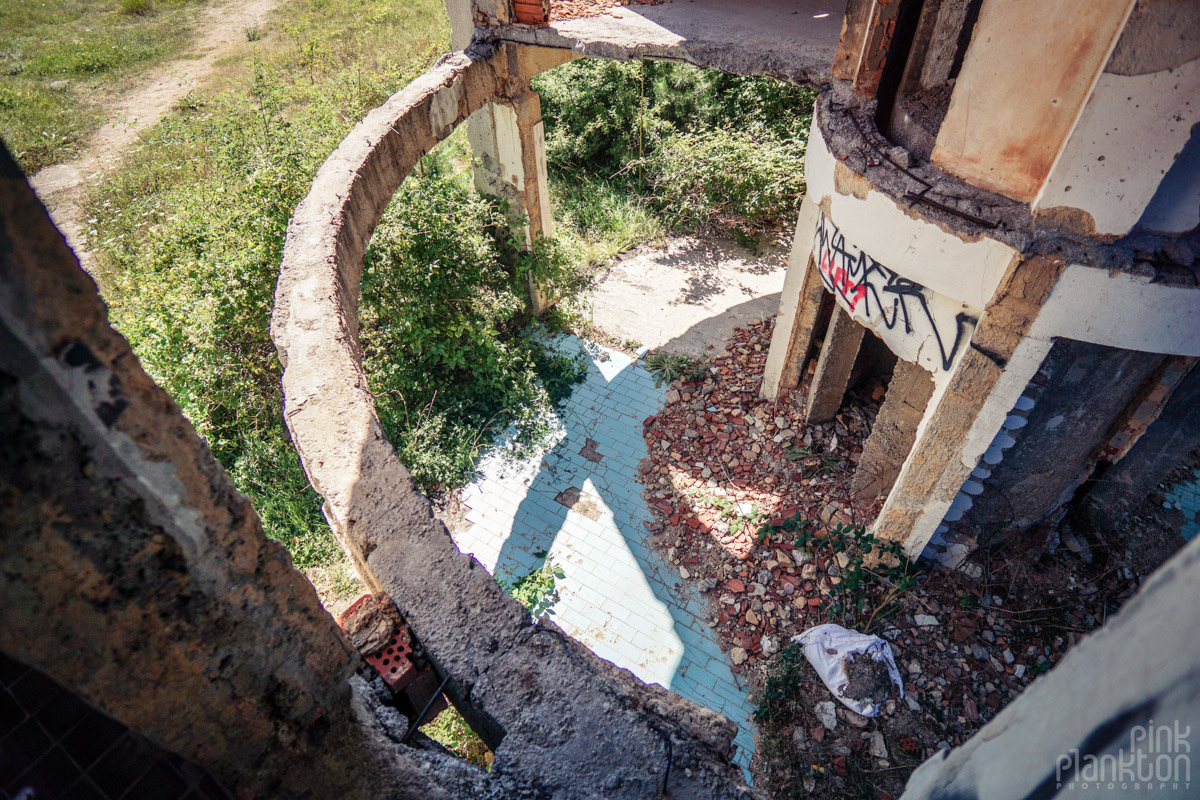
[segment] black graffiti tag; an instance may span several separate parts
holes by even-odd
[[[960,347],[969,336],[978,319],[962,311],[956,315],[954,340],[948,346],[930,311],[925,286],[902,276],[876,261],[862,250],[852,253],[846,244],[844,236],[823,214],[818,224],[816,255],[822,280],[829,291],[837,294],[853,313],[862,304],[862,312],[869,320],[877,314],[888,330],[894,330],[902,321],[904,333],[911,336],[914,332],[914,321],[929,328],[938,346],[943,370],[949,370]]]

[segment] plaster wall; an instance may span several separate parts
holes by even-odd
[[[902,276],[923,285],[933,292],[976,308],[985,307],[1018,251],[1009,246],[988,237],[966,237],[949,231],[881,192],[837,160],[824,138],[814,114],[805,159],[807,192],[851,243]]]
[[[806,157],[808,195],[823,211],[814,228],[812,253],[820,268],[826,287],[853,317],[876,333],[899,358],[918,363],[932,373],[936,385],[945,382],[957,356],[1017,252],[1012,248],[986,236],[969,241],[914,213],[856,176],[833,156],[814,120]]]
[[[1118,273],[1080,264],[1069,264],[1047,300],[1029,335],[1044,340],[1060,336],[1113,347],[1169,354],[1200,356],[1200,288],[1175,286],[1152,282],[1149,277]]]
[[[1200,58],[1171,69],[1136,75],[1102,74],[1049,178],[1034,203],[1035,214],[1041,218],[1063,207],[1076,233],[1104,236],[1119,236],[1129,232],[1140,219],[1162,181],[1189,140],[1193,126],[1200,122]],[[1185,219],[1175,233],[1195,227]],[[1200,210],[1192,207],[1193,217]]]
[[[1026,203],[1033,200],[1047,178],[1117,40],[1134,0],[1098,3],[1093,0],[984,0],[945,118],[939,132],[932,159],[936,165],[973,184]]]

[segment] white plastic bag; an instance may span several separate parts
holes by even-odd
[[[873,658],[885,665],[893,687],[898,689],[898,698],[904,697],[903,680],[895,664],[890,644],[877,636],[863,634],[835,624],[822,624],[809,629],[792,639],[803,646],[805,657],[811,663],[826,686],[838,700],[857,713],[867,717],[875,717],[880,713],[882,702],[843,696],[842,692],[851,680],[845,665],[848,656]]]

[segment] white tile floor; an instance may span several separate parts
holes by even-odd
[[[753,751],[752,704],[705,621],[704,603],[694,590],[683,585],[676,570],[647,547],[645,522],[651,520],[637,478],[637,466],[646,453],[642,435],[642,420],[660,411],[666,390],[655,386],[654,376],[625,355],[571,337],[558,340],[561,348],[588,353],[588,375],[558,412],[547,447],[521,459],[501,444],[481,460],[478,478],[463,491],[469,528],[455,535],[458,546],[500,577],[524,575],[549,559],[564,570],[553,618],[562,628],[604,658],[701,705],[719,711],[739,726],[737,762],[747,768]],[[568,506],[556,499],[567,489],[579,490],[578,500]]]

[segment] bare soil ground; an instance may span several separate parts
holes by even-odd
[[[140,133],[156,124],[182,99],[208,77],[219,59],[232,53],[239,44],[247,41],[247,31],[260,24],[281,0],[227,0],[207,8],[196,21],[196,38],[190,55],[153,69],[132,88],[111,99],[111,120],[95,132],[76,160],[42,169],[30,181],[85,268],[90,268],[82,226],[81,200],[87,188],[102,178],[103,174],[117,165],[125,152],[137,139]]]
[[[641,468],[647,498],[657,518],[651,525],[655,546],[710,598],[711,620],[737,672],[759,695],[760,742],[753,768],[757,783],[775,797],[898,798],[912,769],[938,749],[959,745],[1013,700],[1036,677],[1053,667],[1079,638],[1103,624],[1180,545],[1179,522],[1156,492],[1109,541],[1091,540],[1092,562],[1061,546],[1052,553],[1045,538],[1028,538],[976,557],[984,573],[978,580],[938,567],[874,561],[861,551],[862,531],[878,512],[878,502],[862,508],[848,497],[848,483],[882,395],[877,387],[852,397],[832,424],[805,427],[801,418],[804,387],[776,405],[758,398],[758,389],[773,322],[738,329],[724,355],[711,361],[706,380],[673,384],[665,410],[645,422],[644,432],[650,455]],[[905,683],[905,697],[889,697],[879,718],[867,719],[836,702],[791,639],[809,627],[830,621],[889,640]]]

